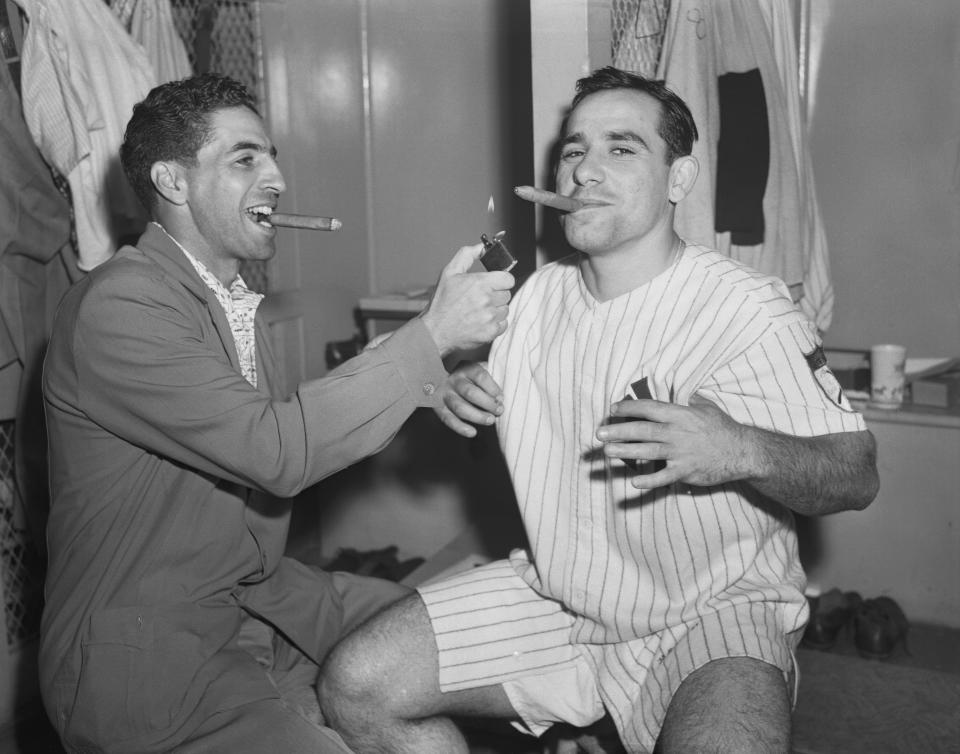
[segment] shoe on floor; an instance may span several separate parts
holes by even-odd
[[[903,640],[906,647],[906,636],[908,629],[908,622],[902,610],[894,600],[888,597],[879,597],[866,600],[858,609],[855,618],[855,644],[861,656],[873,659],[886,659],[892,654],[898,643]]]
[[[856,592],[843,592],[836,587],[819,596],[810,598],[811,615],[803,637],[803,646],[820,650],[829,650],[836,642],[838,633],[844,626],[848,626],[862,603],[862,597]]]

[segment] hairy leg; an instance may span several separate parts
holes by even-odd
[[[503,687],[496,686],[446,693],[440,691],[438,683],[438,653],[428,613],[418,593],[404,599],[361,626],[346,638],[331,652],[319,672],[318,693],[326,722],[341,735],[351,748],[365,753],[402,752],[457,754],[468,750],[463,737],[448,716],[456,715],[499,718],[517,718]]]
[[[700,668],[685,679],[671,701],[658,743],[657,751],[666,754],[677,752],[753,752],[767,754],[790,751],[791,731],[791,710],[786,683],[780,670],[772,665],[753,658],[725,658],[715,660]]]

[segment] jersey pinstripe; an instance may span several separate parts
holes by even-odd
[[[801,629],[806,618],[805,583],[790,512],[738,482],[699,489],[680,484],[641,493],[629,484],[634,473],[621,461],[604,457],[595,430],[609,419],[610,405],[626,396],[629,385],[644,376],[655,399],[686,405],[695,393],[711,400],[739,422],[801,436],[865,429],[863,421],[842,396],[825,390],[806,357],[820,345],[815,329],[791,303],[785,285],[712,250],[690,245],[667,271],[638,289],[608,301],[598,303],[586,289],[574,257],[545,266],[531,276],[512,301],[508,329],[492,346],[488,368],[504,392],[504,409],[497,428],[530,543],[531,558],[514,552],[509,563],[515,575],[558,610],[551,614],[558,625],[540,636],[538,665],[549,662],[548,646],[557,646],[553,659],[559,666],[568,660],[555,636],[564,632],[594,667],[602,695],[631,751],[653,744],[669,699],[685,675],[713,657],[751,655],[788,667],[791,644],[784,637]],[[458,655],[441,655],[441,680],[451,688],[469,686],[472,639],[458,631],[469,621],[451,597],[450,638],[459,643]],[[509,657],[511,645],[490,638],[490,655]],[[532,632],[515,616],[500,631]],[[437,629],[436,591],[424,596]],[[629,719],[643,695],[651,697],[640,705],[649,721]],[[461,597],[472,587],[460,584]]]

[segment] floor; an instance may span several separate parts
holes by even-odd
[[[888,660],[861,659],[848,633],[829,653],[802,648],[798,654],[801,676],[799,697],[794,716],[794,753],[799,754],[879,754],[888,753],[960,754],[960,630],[914,625],[908,632],[906,645],[901,644]]]
[[[960,695],[960,630],[917,625],[911,627],[906,646],[900,645],[891,658],[881,661],[860,659],[849,635],[842,635],[830,653],[801,649],[799,656],[801,671],[801,694],[796,717],[795,752],[803,754],[903,752],[907,754],[922,751],[926,754],[960,752],[960,705],[947,711],[947,729],[938,728],[935,705],[951,703],[948,694]],[[0,754],[62,754],[62,750],[45,719],[35,717],[23,720],[20,725],[0,730]],[[533,740],[515,733],[505,724],[476,724],[471,728],[472,754],[541,754],[541,749]],[[925,735],[924,731],[910,730],[925,717],[937,728],[922,747],[918,748],[917,735]],[[894,730],[885,732],[881,745],[872,742],[858,726],[869,729],[875,736],[885,726]],[[911,711],[910,705],[918,696],[918,688],[936,695],[935,700],[915,700],[923,709]],[[850,740],[839,744],[829,736],[848,736]],[[896,737],[897,731],[906,736],[910,742],[901,744]],[[942,743],[955,733],[955,748]],[[877,700],[865,707],[865,700]]]

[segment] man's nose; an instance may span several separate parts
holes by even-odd
[[[598,160],[592,152],[588,150],[573,171],[573,178],[576,184],[581,185],[586,185],[590,183],[596,183],[602,180],[603,172]]]
[[[281,170],[275,159],[270,158],[268,167],[263,178],[264,182],[268,188],[274,190],[278,193],[283,193],[286,189],[286,184]]]

